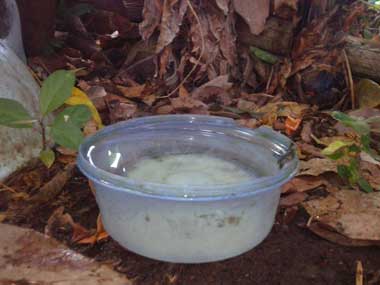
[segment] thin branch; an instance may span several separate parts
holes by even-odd
[[[343,48],[343,54],[345,61],[345,65],[347,70],[348,80],[348,86],[350,90],[351,100],[351,105],[352,109],[354,109],[356,105],[356,99],[355,94],[353,81],[351,69],[347,54],[345,50]]]

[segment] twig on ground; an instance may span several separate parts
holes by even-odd
[[[354,284],[359,285],[363,285],[363,268],[362,263],[359,259],[359,261],[357,261],[356,272],[356,283]]]
[[[347,73],[348,85],[350,91],[351,99],[351,105],[352,109],[355,109],[356,105],[356,99],[355,94],[353,81],[351,69],[347,54],[345,50],[343,48],[343,54],[345,62],[346,69]]]

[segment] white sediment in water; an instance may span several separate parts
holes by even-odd
[[[173,262],[194,263],[215,261],[238,255],[254,247],[267,235],[272,225],[280,193],[279,189],[258,195],[238,197],[234,196],[228,199],[207,198],[204,202],[180,197],[184,200],[154,199],[130,195],[125,199],[111,199],[107,188],[99,187],[97,191],[101,208],[103,220],[107,230],[114,239],[130,250],[148,257]],[[178,186],[178,191],[183,192],[186,186],[201,186],[212,187],[216,185],[231,185],[245,181],[250,178],[255,177],[255,173],[237,163],[205,154],[179,154],[159,157],[142,159],[128,170],[128,177],[143,182],[151,182]],[[235,191],[233,186],[228,191]]]
[[[140,160],[128,173],[128,177],[136,180],[161,184],[187,186],[202,186],[223,185],[239,183],[249,179],[253,176],[236,164],[216,157],[203,154],[180,154],[176,155],[169,155],[157,158],[148,158]]]

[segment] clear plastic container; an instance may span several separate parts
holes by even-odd
[[[261,127],[255,130],[240,127],[231,119],[209,116],[187,115],[170,115],[139,118],[107,127],[88,139],[81,145],[78,158],[78,165],[82,172],[94,183],[96,190],[96,198],[99,205],[105,227],[113,239],[131,251],[150,258],[177,263],[195,263],[208,262],[226,259],[244,253],[259,244],[268,234],[273,224],[280,196],[280,187],[295,175],[298,165],[295,148],[291,140],[267,127]],[[159,157],[178,154],[193,154],[216,157],[238,164],[251,173],[251,177],[239,183],[206,186],[198,185],[166,185],[128,178],[128,172],[142,159],[149,157]]]

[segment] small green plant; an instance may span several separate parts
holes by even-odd
[[[84,137],[81,129],[84,125],[91,117],[91,111],[86,105],[78,105],[65,108],[55,116],[55,118],[51,124],[46,123],[48,116],[62,106],[71,95],[75,84],[75,75],[73,71],[58,70],[50,75],[43,83],[41,89],[39,99],[40,113],[37,118],[33,118],[23,106],[22,104],[15,100],[0,98],[0,125],[15,128],[35,128],[40,131],[42,140],[42,150],[40,154],[41,161],[48,167],[52,165],[55,159],[55,154],[48,146],[47,137],[51,138],[58,145],[75,150],[78,148]]]
[[[357,138],[344,141],[338,140],[333,142],[322,151],[323,154],[333,160],[337,160],[338,162],[337,171],[340,177],[346,181],[352,186],[356,185],[366,192],[372,192],[373,189],[369,182],[364,178],[360,170],[361,155],[363,152],[369,154],[374,160],[380,160],[380,158],[376,151],[370,147],[371,139],[371,132],[380,133],[380,128],[376,125],[380,125],[380,117],[372,117],[367,119],[363,119],[347,115],[341,112],[336,111],[332,113],[333,118],[339,121],[346,126],[354,130],[357,136]]]

